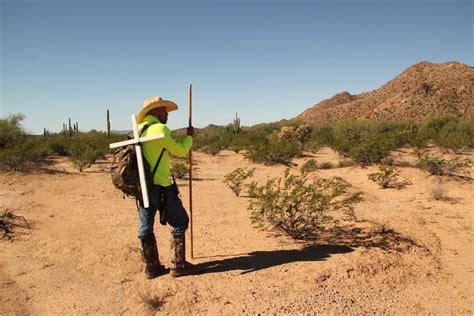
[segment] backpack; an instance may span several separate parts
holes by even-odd
[[[140,186],[140,181],[136,156],[135,144],[117,148],[112,155],[113,159],[111,166],[111,173],[112,181],[116,189],[122,191],[124,195],[133,198],[141,202],[142,196]],[[156,163],[153,172],[151,169],[149,164],[146,159],[143,159],[147,186],[153,183],[153,178],[161,159],[164,151],[163,149]],[[152,125],[157,123],[145,124],[140,132],[140,136]],[[133,139],[132,135],[128,135],[128,139]]]

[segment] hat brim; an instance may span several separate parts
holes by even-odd
[[[168,113],[169,112],[174,111],[178,109],[178,106],[174,102],[165,100],[161,100],[148,105],[141,110],[137,116],[137,123],[142,123],[148,112],[154,109],[161,107],[165,107]]]

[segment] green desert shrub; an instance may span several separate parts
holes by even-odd
[[[81,172],[86,168],[90,167],[100,156],[90,147],[89,147],[81,141],[74,143],[70,148],[71,160],[74,166]]]
[[[230,146],[229,145],[229,149],[235,152],[235,153],[239,153],[242,149],[245,149],[239,144],[234,144]]]
[[[20,114],[14,114],[0,120],[0,149],[13,146],[19,143],[22,139],[25,134],[21,125],[21,121],[24,119],[24,115]]]
[[[249,169],[242,168],[238,168],[236,169],[230,173],[225,175],[224,178],[223,183],[227,184],[229,186],[236,196],[239,196],[242,188],[243,182],[247,179],[253,176],[255,171],[255,168]]]
[[[235,133],[234,125],[232,123],[225,126],[219,126],[211,125],[201,130],[197,131],[193,142],[193,148],[211,154],[215,154],[224,149],[228,149],[237,152],[243,149],[249,150],[251,148],[266,143],[266,140],[273,132],[280,131],[281,127],[288,123],[287,121],[273,123],[261,124],[250,127],[241,127],[238,133]]]
[[[179,179],[180,179],[184,178],[189,171],[189,169],[188,164],[185,163],[181,161],[173,161],[171,165],[171,171],[174,176]]]
[[[246,185],[247,187],[247,193],[250,198],[256,198],[257,196],[258,183],[255,181],[253,181]]]
[[[41,139],[30,136],[24,135],[15,145],[7,146],[0,150],[0,169],[6,170],[23,171],[27,171],[36,167],[47,155],[48,151]]]
[[[249,136],[247,131],[240,129],[238,133],[234,133],[234,127],[229,125],[225,127],[219,126],[212,126],[196,133],[195,139],[193,142],[193,148],[205,153],[215,155],[222,150],[227,149],[237,152],[248,147],[248,144],[252,142],[248,140]]]
[[[42,138],[26,134],[21,125],[21,121],[24,119],[24,115],[20,114],[15,114],[0,120],[0,169],[7,170],[26,171],[35,167],[48,153],[46,146],[45,146]]]
[[[304,163],[300,169],[300,172],[303,174],[309,173],[314,171],[317,170],[318,166],[317,165],[317,161],[314,159],[309,159]]]
[[[349,197],[344,197],[350,186],[347,182],[339,178],[329,179],[319,179],[309,182],[306,174],[294,175],[287,169],[283,177],[277,177],[269,179],[264,185],[256,187],[255,194],[256,198],[252,199],[250,206],[252,211],[251,218],[253,223],[258,227],[267,228],[272,228],[284,232],[289,236],[296,239],[308,239],[314,237],[322,226],[332,220],[329,211],[348,207],[360,199],[360,192]]]
[[[70,141],[70,138],[62,133],[58,134],[54,134],[48,137],[46,142],[47,146],[51,152],[58,155],[65,156],[69,155],[68,150],[69,145]]]
[[[364,165],[368,165],[379,162],[389,155],[390,151],[402,145],[397,139],[397,134],[393,126],[386,122],[368,121],[345,121],[334,125],[334,139],[331,147],[342,154],[350,157],[355,161]]]
[[[306,150],[313,152],[317,152],[321,147],[326,146],[333,146],[334,142],[334,138],[333,129],[332,125],[328,125],[324,126],[319,126],[313,127],[305,146]]]
[[[214,156],[216,155],[223,149],[221,145],[217,143],[211,143],[200,148],[201,151],[207,154],[213,155]]]
[[[445,159],[441,157],[432,155],[426,152],[417,152],[418,160],[417,166],[422,170],[426,171],[432,175],[441,176],[455,176],[460,174],[458,173],[469,173],[468,169],[472,166],[472,161],[468,158],[456,157],[452,159]]]
[[[232,144],[232,140],[235,138],[235,134],[231,131],[229,127],[215,126],[211,126],[198,132],[197,131],[193,140],[193,147],[198,150],[202,150],[203,152],[215,155],[221,150],[226,148]]]
[[[258,129],[245,129],[240,132],[238,136],[234,140],[232,146],[237,146],[241,148],[239,149],[244,149],[248,150],[253,147],[261,145],[266,143],[268,138],[273,132],[270,133],[268,130],[262,128]]]
[[[262,163],[266,165],[270,165],[281,164],[287,165],[291,163],[291,159],[301,154],[301,148],[297,141],[292,139],[286,140],[281,140],[274,134],[266,138],[264,142],[256,145],[252,146],[247,153],[246,156],[250,161],[257,163]]]
[[[428,141],[433,140],[437,138],[439,132],[443,129],[445,125],[457,124],[460,119],[454,116],[447,115],[445,116],[435,117],[428,120],[423,123],[420,127],[418,131],[417,136],[418,143],[423,145],[419,147],[424,147]]]
[[[388,138],[384,138],[381,134],[379,138],[374,135],[368,135],[350,151],[349,155],[353,160],[358,162],[364,165],[368,165],[381,162],[385,158],[390,154],[391,150],[395,149],[395,145],[394,147]]]
[[[333,137],[332,142],[328,145],[342,154],[348,156],[350,155],[352,149],[362,141],[366,136],[371,134],[371,129],[367,122],[361,121],[345,121],[334,124],[332,129]]]
[[[416,135],[417,147],[425,147],[429,140],[430,141],[439,146],[444,148],[456,150],[466,148],[474,148],[474,120],[470,118],[465,119],[450,115],[435,117],[428,120],[421,125]]]
[[[452,120],[448,122],[441,128],[437,134],[433,139],[434,143],[439,146],[442,147],[455,150],[465,148],[474,148],[474,120],[469,120]]]
[[[98,157],[104,156],[106,153],[114,151],[109,148],[109,144],[125,140],[127,136],[125,135],[111,134],[110,138],[106,138],[106,134],[95,130],[92,130],[88,132],[75,132],[71,135],[62,133],[56,133],[48,136],[46,143],[50,151],[55,154],[74,157],[78,157],[80,155],[80,151],[88,149],[89,153],[84,155],[93,156],[96,152]]]
[[[85,133],[75,133],[70,139],[68,146],[67,151],[70,156],[73,163],[79,170],[81,172],[92,164],[98,159],[104,157],[108,152],[108,141],[105,137],[105,134],[93,130],[89,132]]]
[[[401,121],[348,120],[324,126],[309,126],[293,121],[284,121],[266,124],[261,124],[250,127],[241,127],[237,134],[232,124],[225,126],[210,126],[197,132],[194,141],[193,147],[206,153],[215,154],[224,149],[228,149],[238,152],[243,149],[248,151],[253,150],[260,157],[265,151],[268,158],[255,159],[262,162],[268,160],[268,164],[279,163],[281,162],[273,162],[273,155],[269,153],[269,142],[274,147],[277,140],[300,144],[299,150],[303,149],[315,152],[323,146],[329,146],[343,155],[352,158],[356,162],[365,165],[378,163],[386,157],[390,151],[408,145],[423,148],[431,140],[437,145],[447,148],[457,149],[474,147],[474,121],[470,119],[461,119],[451,116],[435,117],[427,121],[420,126],[414,122],[409,120]],[[274,149],[280,152],[282,148]]]
[[[386,145],[392,150],[406,146],[417,146],[416,138],[418,127],[416,123],[412,121],[383,121],[378,123],[377,137],[385,140]]]
[[[385,189],[386,188],[394,187],[397,181],[399,173],[396,167],[392,165],[383,164],[379,166],[379,172],[369,174],[368,176],[369,180],[370,180],[378,184],[381,188]]]

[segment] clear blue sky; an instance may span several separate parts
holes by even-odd
[[[42,133],[44,126],[52,131],[59,131],[68,118],[79,122],[80,130],[105,129],[106,109],[110,109],[112,129],[130,129],[129,115],[137,112],[145,98],[156,95],[173,100],[180,106],[180,111],[171,113],[168,125],[172,128],[187,126],[187,84],[193,82],[193,121],[195,126],[203,127],[210,123],[228,124],[238,111],[243,126],[294,117],[316,103],[344,90],[353,94],[376,89],[411,65],[424,60],[437,63],[455,60],[473,66],[473,1],[446,0],[442,1],[391,1],[387,0],[361,1],[264,1],[121,1],[103,0],[91,1],[54,0],[19,1],[1,0],[0,117],[16,112],[25,114],[24,128],[35,133]]]

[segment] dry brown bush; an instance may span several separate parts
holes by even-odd
[[[137,299],[140,304],[142,309],[150,313],[150,314],[154,314],[159,311],[163,305],[166,301],[165,299],[170,295],[167,293],[154,293],[149,290],[145,290],[137,289],[137,294],[136,292]]]
[[[7,209],[0,214],[0,228],[3,232],[3,234],[0,239],[5,239],[12,240],[14,232],[13,228],[16,227],[20,227],[30,229],[32,228],[23,216],[14,215],[11,211]]]
[[[446,186],[442,184],[437,184],[437,185],[431,188],[429,193],[435,200],[439,200],[446,201],[450,199],[448,195],[448,190]]]

